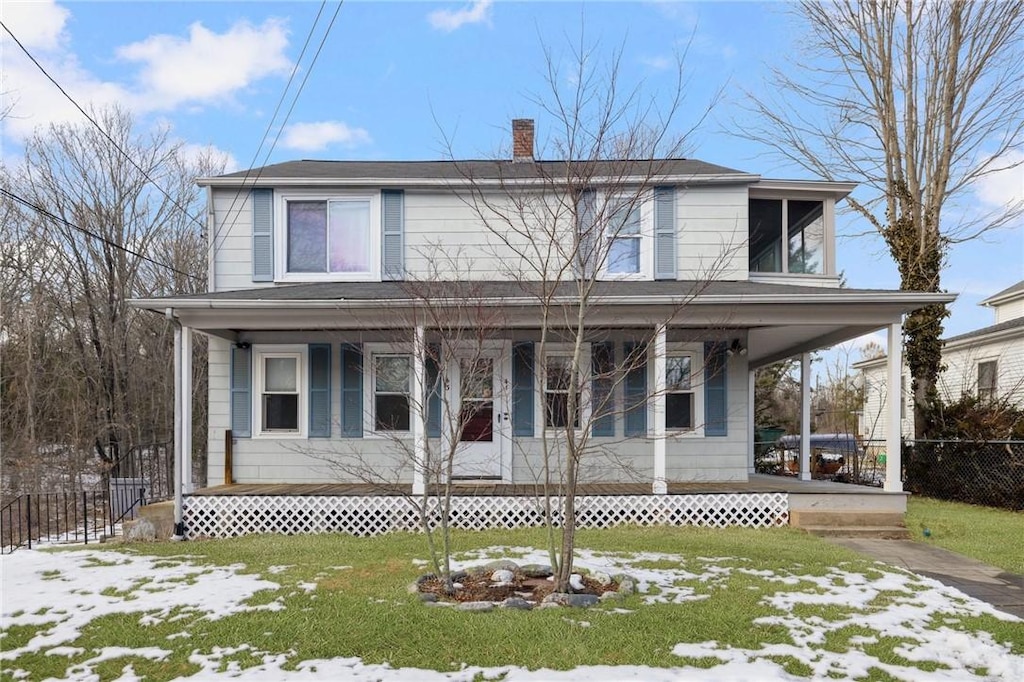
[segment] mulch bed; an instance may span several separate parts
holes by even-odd
[[[454,594],[447,594],[444,581],[434,576],[426,576],[419,584],[419,592],[437,595],[438,601],[459,602],[479,602],[484,601],[499,602],[512,597],[519,597],[533,603],[539,603],[549,594],[553,592],[553,581],[546,578],[528,577],[518,570],[513,572],[514,577],[510,584],[494,584],[491,579],[492,571],[458,574],[456,583],[463,586],[456,589]],[[619,590],[619,583],[614,580],[608,584],[603,585],[585,574],[582,578],[584,589],[572,591],[578,594],[588,594],[599,596],[606,592]]]

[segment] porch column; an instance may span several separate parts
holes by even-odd
[[[902,471],[901,434],[902,430],[901,407],[903,399],[902,392],[902,320],[889,324],[888,333],[887,378],[889,399],[887,405],[886,454],[886,477],[884,487],[886,491],[900,492],[904,490],[901,478]]]
[[[184,530],[183,522],[182,469],[182,426],[183,422],[182,363],[182,327],[174,317],[172,309],[167,308],[166,315],[173,325],[173,365],[174,387],[174,427],[173,431],[174,465],[174,527],[172,539],[183,540]]]
[[[425,364],[424,359],[426,351],[425,336],[425,330],[423,325],[417,325],[414,330],[413,351],[413,377],[412,388],[414,411],[412,429],[412,433],[414,441],[414,462],[413,495],[422,495],[425,491],[426,484],[425,469],[427,462],[426,411],[427,407],[424,393],[425,379]]]
[[[653,370],[654,374],[653,397],[654,476],[653,487],[653,494],[667,494],[666,465],[667,446],[665,424],[666,400],[666,328],[663,324],[656,328],[655,333],[653,351]]]
[[[756,447],[755,416],[755,370],[748,370],[748,395],[747,406],[748,410],[747,419],[748,465],[748,474],[756,473],[755,460]]]
[[[810,438],[811,404],[810,382],[811,368],[811,353],[801,353],[801,412],[800,435],[800,457],[799,476],[800,480],[808,481],[812,479],[810,460]]]
[[[194,489],[193,475],[192,410],[193,388],[192,376],[193,362],[193,331],[190,327],[182,326],[181,333],[182,338],[181,361],[182,419],[181,430],[183,481],[183,489],[185,493],[191,493]]]

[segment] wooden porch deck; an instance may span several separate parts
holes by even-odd
[[[852,495],[891,494],[877,488],[818,480],[802,481],[792,477],[752,474],[747,481],[719,482],[668,482],[669,495],[727,493],[764,493],[771,492]],[[191,494],[195,496],[395,496],[411,494],[411,485],[380,485],[360,483],[272,484],[239,483],[198,489]],[[455,496],[483,496],[536,497],[542,494],[542,486],[532,484],[517,484],[468,482],[455,484],[454,491]],[[652,491],[651,483],[589,483],[579,485],[578,496],[600,495],[651,495]]]

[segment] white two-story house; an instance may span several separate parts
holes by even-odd
[[[366,471],[418,492],[433,481],[427,462],[434,450],[456,453],[448,476],[459,481],[533,485],[554,474],[543,458],[567,426],[584,431],[594,455],[579,462],[581,482],[645,484],[653,496],[686,482],[746,482],[753,473],[753,370],[794,355],[807,360],[810,352],[885,327],[899,345],[902,315],[925,304],[952,300],[949,295],[840,288],[836,269],[835,210],[855,185],[841,182],[775,180],[691,159],[579,161],[534,159],[533,121],[513,122],[515,159],[483,161],[293,161],[201,180],[208,192],[209,293],[135,302],[180,324],[179,395],[189,395],[187,362],[193,332],[209,336],[209,480],[243,484],[320,484],[365,482]],[[191,432],[187,401],[178,406],[182,433]],[[887,488],[900,491],[898,454],[889,458],[895,469]],[[184,470],[189,460],[187,439],[179,439]],[[811,479],[805,446],[802,478]]]

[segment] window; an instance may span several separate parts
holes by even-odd
[[[278,230],[276,247],[278,279],[287,281],[344,280],[378,279],[380,270],[379,197],[364,195],[327,196],[319,194],[297,192],[281,198],[278,224],[284,227]]]
[[[624,196],[610,196],[605,199],[604,214],[605,220],[603,234],[605,252],[604,275],[611,278],[621,278],[626,279],[652,276],[652,251],[651,236],[653,228],[653,208],[652,203],[645,194],[633,194]]]
[[[997,398],[998,369],[996,360],[978,362],[977,368],[978,376],[978,398],[982,401],[991,401]]]
[[[819,200],[773,199],[751,198],[749,202],[749,267],[751,272],[769,272],[799,274],[823,274],[825,270],[824,256],[825,236],[824,202]]]
[[[254,347],[255,388],[254,395],[254,417],[257,422],[255,434],[279,436],[285,435],[300,436],[305,435],[305,352],[295,347],[279,346]]]
[[[572,367],[572,356],[548,354],[545,360],[544,406],[545,412],[545,419],[544,423],[546,428],[564,428],[571,424],[573,428],[578,428],[580,423],[580,410],[581,392],[578,384],[574,388],[571,381]],[[569,412],[570,394],[575,395],[574,408],[571,416]]]
[[[410,398],[412,373],[411,356],[404,354],[375,354],[373,358],[373,430],[379,432],[398,432],[410,430]]]
[[[666,358],[666,404],[665,425],[666,429],[685,430],[693,430],[695,423],[695,403],[691,375],[693,357],[688,354],[669,354]]]

